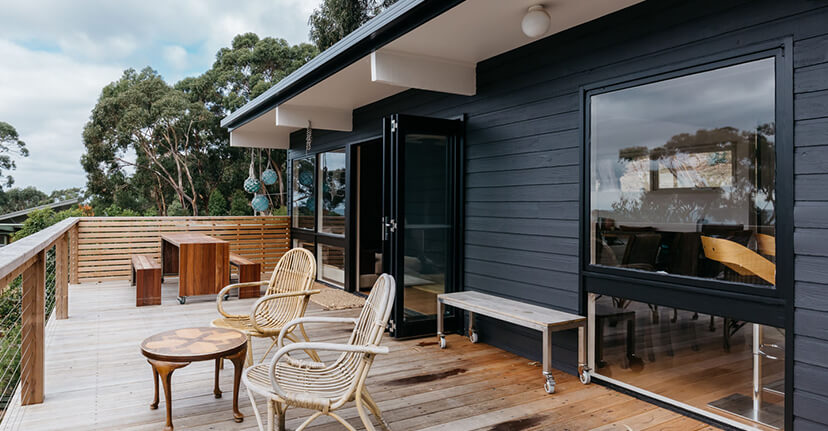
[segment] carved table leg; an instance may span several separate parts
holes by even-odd
[[[219,381],[221,365],[223,361],[222,357],[215,360],[215,369],[214,390],[214,394],[215,398],[221,398],[222,394],[219,385]]]
[[[157,361],[151,359],[147,359],[154,369],[154,375],[160,376],[164,388],[166,409],[166,425],[163,431],[173,431],[171,411],[171,378],[174,370],[180,368],[184,367],[190,364],[189,362],[175,363],[171,362]],[[157,382],[156,384],[156,400],[157,398]]]
[[[233,405],[234,419],[236,423],[242,422],[244,417],[238,407],[238,399],[241,377],[242,371],[243,371],[247,354],[247,345],[246,347],[236,354],[232,356],[226,357],[234,364],[234,375],[233,398]]]
[[[154,386],[154,399],[150,406],[151,409],[154,410],[158,408],[159,400],[159,373],[150,361],[152,367]]]

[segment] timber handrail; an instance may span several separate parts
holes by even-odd
[[[42,403],[44,398],[45,328],[48,317],[50,286],[46,263],[50,258],[50,252],[54,247],[54,309],[56,319],[68,319],[68,300],[70,237],[72,242],[76,242],[76,228],[79,218],[68,218],[33,234],[0,248],[0,294],[13,295],[12,289],[20,289],[19,318],[13,312],[3,317],[4,345],[8,347],[19,343],[19,347],[8,356],[4,353],[6,368],[19,368],[19,386],[16,378],[9,378],[4,390],[14,390],[19,387],[21,405]],[[3,376],[16,376],[15,372],[0,370]]]
[[[63,220],[38,232],[0,248],[0,281],[6,278],[38,253],[54,245],[55,241],[65,234],[71,229],[76,226],[80,219],[76,217],[72,217]]]

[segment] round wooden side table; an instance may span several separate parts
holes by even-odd
[[[234,421],[243,422],[243,414],[239,411],[238,402],[239,387],[247,349],[247,338],[242,332],[228,329],[205,327],[196,327],[166,331],[147,338],[141,344],[141,351],[152,367],[154,379],[154,399],[149,408],[157,410],[159,402],[159,374],[164,388],[166,409],[166,424],[165,431],[173,431],[171,411],[171,379],[173,371],[197,361],[215,360],[215,373],[214,394],[216,398],[220,398],[222,393],[219,387],[219,377],[222,359],[233,361],[234,368],[233,407]]]

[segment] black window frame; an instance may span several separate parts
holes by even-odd
[[[785,355],[785,429],[793,429],[794,331],[794,174],[793,159],[794,155],[793,40],[790,35],[723,51],[715,51],[702,44],[692,51],[699,53],[692,60],[669,63],[662,62],[656,54],[635,60],[653,66],[642,71],[580,86],[579,90],[581,115],[579,121],[581,150],[580,225],[579,257],[580,269],[579,285],[580,311],[585,316],[587,312],[588,293],[611,295],[648,303],[721,316],[784,328],[786,332]],[[626,269],[595,266],[590,263],[590,191],[591,185],[590,146],[590,96],[721,68],[770,57],[775,57],[775,99],[776,211],[776,282],[773,288],[754,285]]]
[[[322,244],[345,249],[345,278],[342,285],[335,284],[321,278],[321,271],[317,271],[316,281],[331,287],[352,291],[348,268],[350,264],[349,248],[348,244],[350,236],[350,214],[348,209],[350,205],[350,177],[348,173],[351,169],[351,145],[342,145],[334,147],[321,149],[301,156],[291,158],[288,154],[289,167],[290,187],[288,191],[290,204],[288,213],[290,220],[291,241],[297,239],[313,243],[314,249],[314,257],[318,259]],[[345,233],[341,235],[319,232],[320,201],[319,184],[320,157],[322,153],[344,150],[346,161],[346,210]],[[310,158],[313,162],[313,197],[315,201],[313,220],[313,229],[293,227],[293,215],[294,203],[293,183],[294,177],[293,162]]]

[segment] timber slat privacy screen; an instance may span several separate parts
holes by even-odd
[[[133,254],[145,254],[160,262],[160,234],[174,232],[197,232],[230,242],[230,252],[262,263],[263,271],[268,272],[274,268],[278,260],[289,248],[289,218],[282,216],[235,217],[100,217],[82,218],[78,224],[77,267],[79,281],[128,279],[130,275],[130,259]]]

